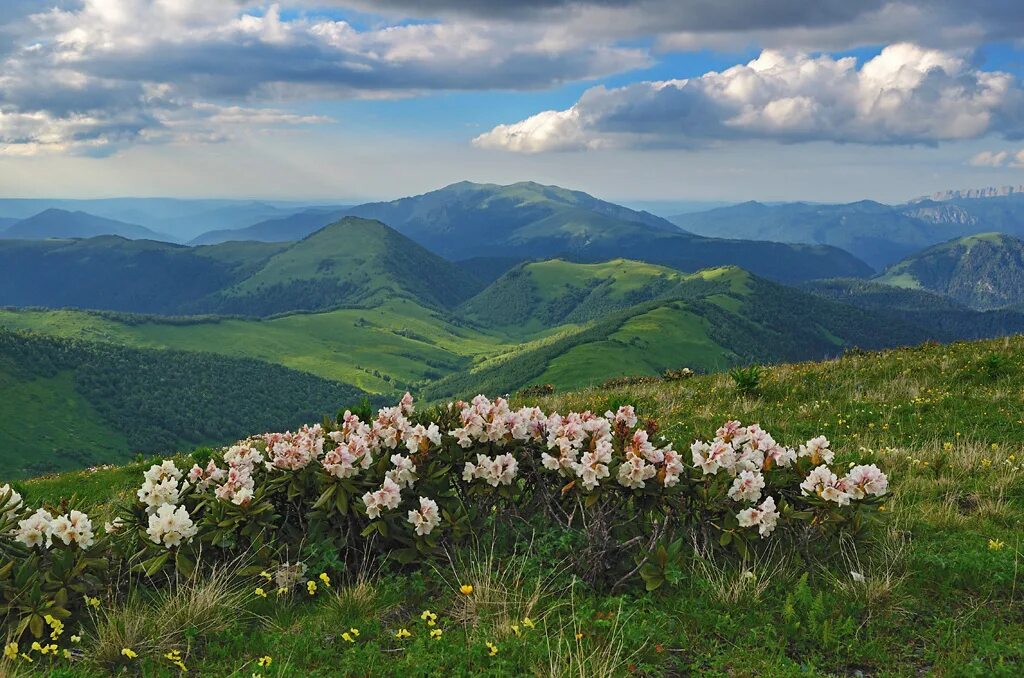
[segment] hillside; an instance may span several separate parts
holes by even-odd
[[[923,248],[964,233],[959,225],[927,222],[904,212],[898,208],[871,201],[862,201],[854,203],[835,205],[792,203],[773,205],[749,202],[702,212],[678,215],[671,220],[683,228],[705,236],[741,238],[779,242],[831,245],[851,253],[879,270]]]
[[[547,515],[498,522],[483,546],[456,539],[445,540],[445,556],[400,567],[386,564],[356,578],[334,563],[309,560],[330,573],[331,588],[264,599],[251,591],[263,583],[256,577],[244,578],[238,596],[222,594],[227,611],[206,621],[220,610],[201,607],[176,626],[166,627],[162,590],[153,605],[103,598],[102,609],[109,626],[84,625],[81,665],[103,667],[129,643],[140,651],[135,663],[142,674],[171,675],[172,671],[150,623],[180,633],[190,675],[250,674],[259,656],[270,656],[280,675],[334,676],[340,673],[387,675],[398,665],[410,675],[456,674],[469,665],[484,675],[549,675],[551,667],[576,666],[572,643],[609,670],[585,675],[620,675],[632,664],[647,675],[727,674],[784,676],[964,674],[1015,676],[1024,660],[1024,629],[1019,622],[1019,564],[1023,485],[1019,455],[1024,439],[1020,392],[1012,386],[1024,376],[1024,338],[924,346],[876,353],[855,352],[834,361],[767,366],[757,395],[741,396],[726,375],[629,384],[515,400],[514,405],[539,405],[546,410],[603,412],[630,402],[641,418],[658,421],[658,435],[682,450],[734,417],[760,425],[785,445],[826,434],[842,468],[852,463],[875,464],[889,475],[884,509],[867,524],[868,538],[805,555],[785,550],[791,542],[756,541],[757,565],[723,550],[685,555],[671,564],[673,577],[652,595],[633,579],[615,593],[583,583],[564,560],[575,555]],[[29,503],[54,508],[71,499],[84,503],[99,525],[116,499],[133,498],[144,471],[157,459],[123,466],[35,479],[15,484]],[[207,453],[174,457],[179,469],[207,460]],[[360,630],[353,641],[324,642],[341,628]],[[438,638],[430,638],[421,610],[437,614]],[[406,642],[395,636],[399,627],[411,632]],[[302,555],[308,559],[322,557],[315,547]],[[170,601],[191,600],[188,589]],[[725,641],[739,631],[746,642]],[[966,623],[970,631],[948,635]]]
[[[979,310],[984,310],[1010,306],[1024,301],[1024,242],[1004,234],[988,233],[961,238],[935,246],[904,260],[889,268],[877,278],[878,282],[898,287],[927,290],[947,296],[964,305]]]
[[[349,207],[335,206],[337,207],[308,209],[297,213],[258,222],[244,228],[215,230],[207,232],[193,239],[189,244],[194,245],[206,245],[234,241],[285,242],[301,240],[316,231],[342,218],[346,213]]]
[[[593,320],[612,312],[659,298],[676,298],[709,296],[713,287],[728,290],[729,282],[722,283],[712,272],[685,274],[673,269],[625,259],[616,259],[596,264],[579,264],[556,259],[524,264],[508,272],[462,306],[459,311],[471,321],[519,335],[543,331],[566,323],[577,324]]]
[[[0,305],[87,308],[139,312],[175,314],[187,305],[237,281],[239,276],[235,263],[213,257],[201,256],[192,248],[147,240],[128,240],[114,235],[80,240],[0,240]]]
[[[557,388],[576,388],[625,374],[656,375],[667,369],[686,367],[703,371],[717,371],[739,364],[820,358],[836,355],[848,347],[874,348],[915,343],[933,336],[927,330],[864,310],[832,302],[757,277],[737,268],[719,268],[668,281],[663,294],[655,293],[652,300],[604,313],[591,322],[560,327],[503,354],[479,362],[470,372],[459,372],[424,387],[421,392],[429,399],[470,395],[471,391],[510,392],[532,383],[551,383]],[[500,307],[504,298],[542,299],[535,315],[527,315],[527,328],[548,316],[550,309],[588,316],[587,304],[614,306],[616,294],[629,294],[665,274],[637,262],[612,263],[619,271],[617,287],[589,298],[588,278],[593,280],[594,267],[558,262],[549,266],[526,265],[520,278],[505,276],[477,298]],[[493,316],[500,324],[509,320],[500,314]],[[466,310],[479,308],[471,301]]]
[[[106,463],[124,462],[137,452],[151,452],[203,444],[224,444],[255,431],[294,427],[359,400],[364,392],[350,386],[257,360],[220,357],[209,353],[145,350],[0,330],[0,422],[0,458],[7,479]],[[253,388],[253,384],[272,384],[273,388]]]
[[[871,269],[848,253],[828,247],[799,246],[704,238],[684,232],[662,218],[602,201],[581,192],[526,182],[504,186],[463,182],[429,193],[385,203],[373,203],[352,208],[351,214],[380,220],[447,259],[456,260],[480,257],[515,257],[521,259],[543,259],[558,257],[585,262],[597,262],[619,257],[641,260],[689,271],[719,265],[737,265],[764,276],[782,280],[803,280],[833,275],[866,276]]]
[[[197,310],[222,313],[264,316],[295,310],[322,310],[344,306],[371,305],[396,295],[410,297],[422,304],[441,307],[455,306],[479,289],[479,284],[465,271],[433,254],[380,222],[352,217],[347,217],[319,230],[266,260],[263,266],[240,282],[198,303]]]
[[[52,238],[88,238],[107,235],[133,239],[170,240],[171,238],[141,226],[98,216],[81,211],[70,211],[54,208],[50,208],[30,217],[20,220],[0,231],[1,238],[38,240]]]

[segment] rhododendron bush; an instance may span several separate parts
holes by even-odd
[[[841,533],[857,537],[887,491],[887,478],[875,465],[838,468],[827,438],[820,437],[787,448],[758,426],[729,420],[708,441],[696,440],[684,451],[658,437],[656,423],[640,420],[631,405],[601,414],[590,412],[550,413],[533,406],[513,410],[505,399],[476,398],[419,414],[408,394],[397,405],[363,417],[348,411],[336,419],[284,433],[269,433],[244,440],[187,469],[167,460],[147,470],[135,495],[102,530],[110,551],[150,577],[166,569],[190,575],[205,560],[244,556],[256,570],[279,569],[310,543],[334,551],[343,563],[383,557],[407,564],[432,556],[448,541],[457,542],[488,524],[500,529],[523,525],[535,530],[550,527],[567,531],[579,548],[568,554],[585,580],[618,584],[642,577],[650,589],[664,581],[665,552],[677,553],[683,536],[709,547],[745,556],[769,539],[824,544]],[[52,547],[90,549],[95,538],[88,517],[76,511],[58,517],[20,505],[7,508],[17,520],[5,534],[22,547],[43,553]]]

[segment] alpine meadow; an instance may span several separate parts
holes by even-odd
[[[0,12],[0,676],[96,677],[625,676],[1015,677],[1024,674],[1024,44],[1024,8],[996,0],[836,3],[736,0],[487,0],[12,0]]]

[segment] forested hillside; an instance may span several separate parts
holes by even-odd
[[[0,421],[0,458],[8,478],[112,462],[123,462],[137,452],[153,452],[205,444],[223,444],[258,431],[284,429],[337,412],[338,408],[356,402],[365,394],[351,386],[257,360],[224,357],[207,353],[164,350],[146,350],[0,330]]]

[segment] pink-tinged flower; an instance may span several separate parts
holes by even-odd
[[[851,468],[841,483],[855,499],[861,499],[868,495],[881,496],[887,492],[888,484],[887,476],[875,464],[861,465]]]
[[[684,472],[685,467],[679,454],[670,445],[662,450],[664,466],[664,472],[663,483],[665,487],[672,487],[679,483],[680,475]]]
[[[834,459],[834,453],[830,448],[830,443],[825,436],[819,436],[807,441],[806,445],[801,445],[799,449],[799,457],[809,457],[812,464],[818,465],[823,463],[828,464],[832,463]]]
[[[719,470],[724,469],[731,472],[737,461],[735,450],[730,444],[721,440],[716,440],[709,444],[701,441],[695,441],[691,446],[691,453],[694,466],[701,468],[704,474],[716,474]]]
[[[759,500],[761,495],[761,491],[765,485],[765,481],[763,475],[758,471],[746,471],[739,472],[728,492],[728,496],[735,501],[755,502]]]
[[[761,538],[768,536],[776,527],[780,514],[776,509],[775,499],[769,495],[757,508],[753,507],[742,510],[736,516],[741,527],[758,527]]]
[[[735,420],[725,422],[725,424],[716,431],[716,438],[725,442],[729,442],[738,437],[745,434],[745,430],[742,426],[740,421]]]
[[[397,508],[401,501],[400,489],[399,485],[389,478],[385,478],[381,488],[374,492],[368,492],[363,495],[362,499],[367,509],[368,518],[375,519],[379,517],[383,509],[393,510]]]
[[[654,465],[650,464],[642,457],[630,455],[619,465],[617,481],[623,486],[632,489],[639,489],[645,487],[645,481],[655,476],[658,470]]]
[[[419,509],[415,510],[410,510],[408,514],[408,522],[413,525],[417,534],[423,536],[430,534],[440,523],[440,518],[438,506],[433,500],[423,497],[419,497]]]
[[[840,505],[849,505],[850,496],[842,482],[837,477],[826,465],[820,465],[809,473],[800,486],[803,495],[815,494],[825,500],[834,502]]]
[[[391,456],[390,460],[394,468],[386,472],[385,476],[401,487],[407,488],[411,489],[417,479],[416,472],[416,466],[410,458],[399,454],[395,454]]]

